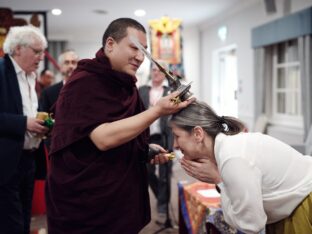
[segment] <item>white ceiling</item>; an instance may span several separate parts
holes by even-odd
[[[130,17],[138,20],[146,27],[149,19],[157,19],[163,16],[182,19],[184,27],[201,24],[199,23],[210,20],[222,14],[225,14],[235,8],[258,1],[259,0],[159,0],[155,1],[151,0],[1,0],[1,7],[8,7],[15,11],[47,11],[48,39],[60,39],[90,41],[99,40],[103,33],[109,22],[119,17]],[[133,13],[137,9],[143,9],[148,13],[142,18],[135,17]],[[54,8],[60,8],[63,13],[59,16],[53,16],[49,11]],[[108,13],[102,15],[94,13],[94,10],[103,10]]]

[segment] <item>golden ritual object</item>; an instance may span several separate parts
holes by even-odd
[[[177,105],[182,102],[181,101],[181,100],[179,96],[173,98],[171,98],[170,101]]]
[[[36,118],[42,120],[46,120],[49,116],[50,115],[46,112],[38,112]]]
[[[175,153],[173,152],[169,153],[167,153],[166,156],[167,156],[169,160],[171,160],[175,159]]]
[[[170,101],[177,105],[188,98],[193,94],[189,92],[190,87],[192,82],[191,81],[188,85],[184,85],[180,84],[180,86],[176,89],[181,92],[179,94],[179,95],[175,97],[170,99]]]
[[[51,115],[52,114],[50,114],[46,112],[38,112],[36,118],[44,121],[44,126],[48,127],[50,129],[52,128],[54,124],[54,120]]]

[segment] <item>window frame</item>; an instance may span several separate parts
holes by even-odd
[[[285,61],[278,63],[278,48],[279,44],[273,45],[273,63],[272,70],[273,68],[272,85],[272,114],[270,119],[270,123],[274,125],[293,127],[303,129],[303,125],[302,104],[301,95],[300,64],[299,60],[297,61],[293,61],[289,62],[289,56],[288,52],[285,52]],[[298,94],[297,104],[298,112],[299,114],[295,115],[286,113],[284,114],[277,112],[278,106],[277,99],[278,93],[285,93],[286,110],[287,112],[287,93]],[[288,81],[287,68],[291,68],[294,67],[298,67],[298,73],[297,80],[298,84],[297,88],[292,88],[287,85]],[[278,88],[278,70],[284,67],[286,72],[285,75],[285,88]],[[286,49],[290,41],[284,42],[286,46]]]

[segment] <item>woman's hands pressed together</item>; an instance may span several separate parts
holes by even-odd
[[[209,183],[217,184],[221,182],[221,177],[218,169],[216,164],[211,161],[211,160],[203,158],[194,160],[189,160],[184,157],[183,157],[180,162],[182,167],[186,172],[189,175],[199,180],[204,182]]]

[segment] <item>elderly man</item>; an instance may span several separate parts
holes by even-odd
[[[60,68],[60,72],[62,76],[62,81],[59,82],[43,90],[43,91],[40,98],[39,107],[40,111],[51,112],[51,108],[56,101],[63,86],[76,68],[77,67],[78,59],[79,59],[77,54],[72,50],[69,50],[62,52],[58,59],[59,64]]]
[[[36,118],[38,103],[35,87],[36,76],[35,72],[44,56],[44,50],[47,45],[46,39],[38,29],[31,26],[24,26],[20,27],[11,27],[11,28],[4,42],[3,49],[5,53],[4,57],[0,59],[0,153],[1,151],[0,163],[0,233],[23,233],[25,234],[30,232],[31,205],[32,199],[34,179],[34,152],[38,147],[41,140],[40,136],[46,133],[49,129],[43,126],[43,121]]]

